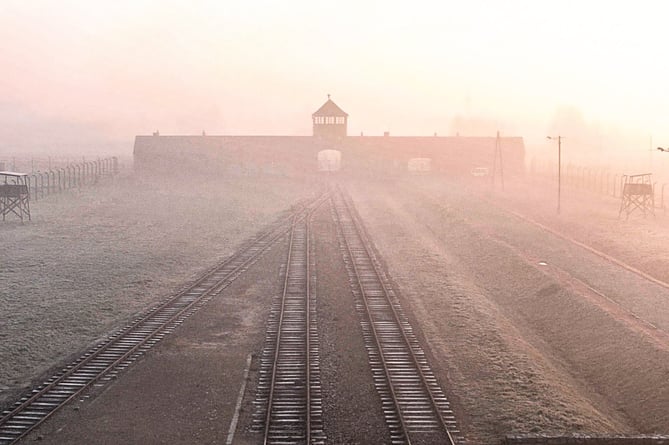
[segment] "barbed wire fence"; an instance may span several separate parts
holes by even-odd
[[[119,174],[119,163],[117,157],[109,157],[88,161],[84,158],[79,162],[73,162],[66,158],[18,158],[14,157],[7,160],[0,159],[0,171],[7,170],[23,172],[28,172],[30,199],[35,201],[46,198],[47,196],[68,190],[98,184],[102,179],[114,177]],[[47,167],[40,171],[40,167]]]
[[[628,175],[612,171],[608,168],[567,163],[562,165],[561,180],[563,185],[574,189],[586,191],[593,193],[622,199],[623,188]],[[549,161],[541,161],[533,160],[529,168],[530,174],[550,178],[557,183],[557,166]],[[669,183],[653,181],[654,208],[666,211],[669,191]]]

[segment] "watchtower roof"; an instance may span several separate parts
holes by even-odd
[[[19,177],[27,176],[27,174],[26,173],[22,173],[6,171],[0,171],[0,175],[4,176]]]
[[[312,114],[312,116],[339,116],[348,117],[348,114],[344,111],[330,99],[330,95],[328,95],[328,99],[317,111]]]

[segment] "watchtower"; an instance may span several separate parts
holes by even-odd
[[[344,111],[330,99],[330,95],[328,93],[328,99],[317,111],[312,114],[313,126],[313,136],[318,137],[339,139],[347,136],[347,122],[348,114]]]
[[[637,209],[641,211],[645,217],[648,211],[654,215],[654,193],[651,181],[651,174],[638,174],[640,175],[623,176],[624,182],[622,190],[622,199],[619,211],[619,218],[624,210],[627,218],[633,211]]]
[[[20,173],[1,171],[0,174],[0,212],[4,221],[7,215],[12,213],[19,217],[22,222],[26,216],[30,221],[29,194],[29,185],[28,174]]]

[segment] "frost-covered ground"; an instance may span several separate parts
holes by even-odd
[[[508,213],[504,208],[513,209],[580,242],[586,243],[662,280],[669,281],[669,219],[661,212],[654,218],[618,219],[619,201],[564,188],[561,216],[555,216],[555,188],[538,183],[508,184],[505,191],[457,186],[443,179],[424,177],[381,182],[352,182],[348,185],[365,223],[404,299],[405,309],[417,329],[439,379],[451,397],[466,437],[473,443],[498,443],[500,436],[511,433],[666,433],[669,429],[669,290]],[[0,271],[0,402],[6,401],[57,364],[176,289],[233,252],[239,244],[315,187],[278,177],[159,182],[127,176],[107,185],[49,198],[33,205],[33,222],[22,224],[9,221],[0,225],[3,258]],[[324,279],[334,295],[344,290]]]
[[[24,224],[12,219],[0,224],[0,245],[2,249],[0,278],[0,406],[58,363],[81,350],[137,313],[166,296],[231,254],[238,245],[308,193],[309,188],[297,182],[281,178],[238,177],[216,180],[212,178],[159,180],[126,174],[110,183],[57,195],[32,203],[32,221]]]
[[[474,443],[497,443],[502,435],[514,433],[599,433],[604,434],[665,433],[669,430],[669,322],[669,290],[500,209],[507,206],[584,243],[590,244],[666,280],[666,256],[669,251],[669,234],[664,217],[617,219],[619,201],[584,195],[577,191],[565,191],[560,218],[555,215],[554,189],[524,184],[508,185],[504,192],[480,188],[463,188],[443,180],[419,176],[390,184],[351,187],[362,216],[426,341],[440,380],[447,385],[463,424],[465,435]]]

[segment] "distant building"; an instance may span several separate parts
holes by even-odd
[[[312,114],[313,128],[313,136],[318,137],[336,139],[346,138],[347,134],[347,122],[348,114],[344,111],[330,99],[330,95],[328,93],[328,99],[317,111]]]
[[[486,137],[400,136],[390,136],[389,132],[376,136],[347,136],[347,114],[327,96],[328,100],[312,115],[313,136],[244,136],[186,135],[163,136],[156,131],[153,136],[136,136],[134,148],[135,169],[168,174],[175,171],[214,174],[274,174],[294,176],[324,172],[381,177],[403,175],[419,170],[425,173],[472,178],[476,176],[472,172],[484,169],[493,170],[497,140],[495,136]],[[502,137],[499,141],[502,153],[504,176],[524,175],[524,143],[522,137]],[[420,162],[415,159],[430,159]]]

